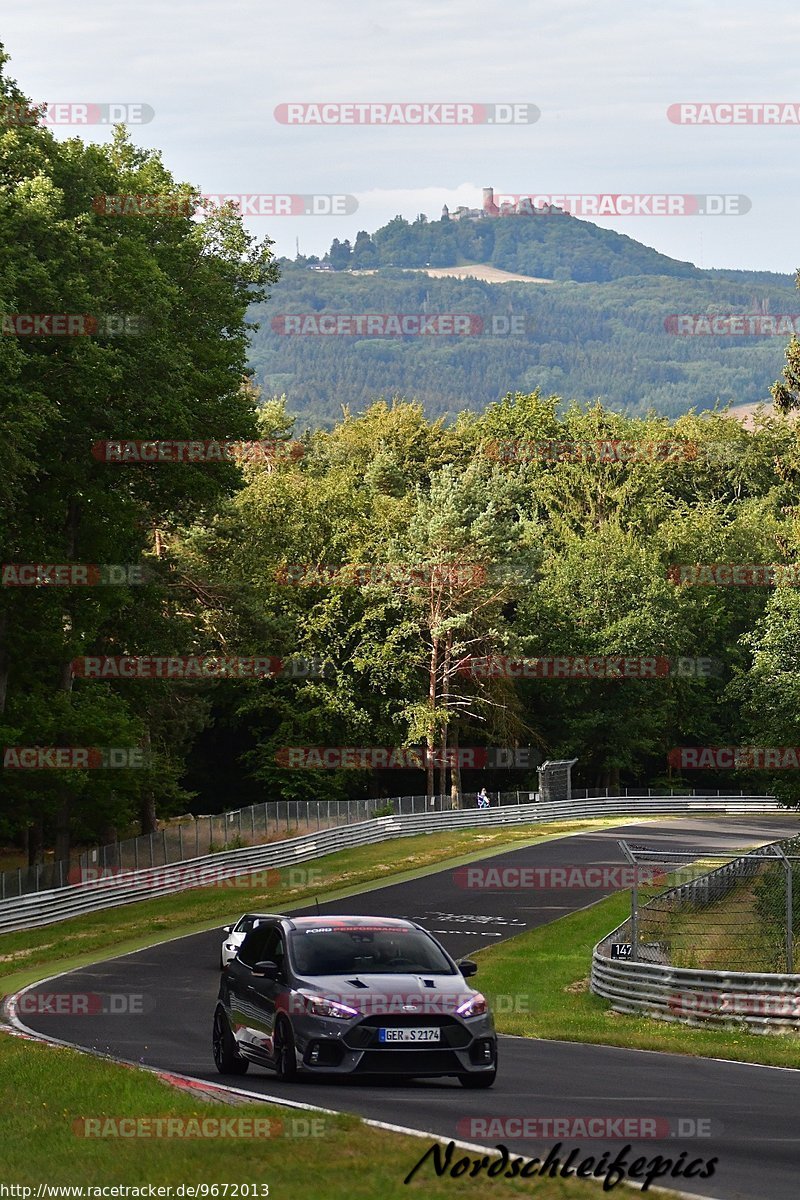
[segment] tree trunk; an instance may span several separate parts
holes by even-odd
[[[460,804],[461,784],[461,768],[459,758],[459,734],[458,725],[456,721],[453,732],[451,746],[452,744],[451,781],[451,809],[458,809]]]
[[[65,791],[60,805],[56,814],[54,856],[56,862],[69,860],[71,845],[71,807],[69,794]],[[67,561],[72,561],[76,558],[78,549],[78,532],[80,521],[80,503],[73,497],[68,503],[64,527],[64,541]],[[71,657],[62,661],[59,690],[68,694],[73,690],[73,679]],[[68,638],[72,638],[74,627],[69,607],[65,606],[65,633]],[[62,735],[58,744],[66,744],[69,735]]]
[[[448,630],[443,657],[441,694],[445,708],[448,709],[449,697],[449,687],[452,652],[452,630]],[[441,743],[442,760],[440,764],[439,779],[439,793],[443,798],[447,790],[447,773],[448,761],[447,757],[448,745],[448,724],[445,724],[442,732]]]
[[[8,681],[8,656],[7,645],[8,615],[7,611],[0,612],[0,715],[5,711]]]
[[[141,835],[149,835],[157,831],[158,826],[155,794],[152,788],[147,788],[141,797],[139,815]],[[144,735],[144,750],[145,760],[149,762],[151,751],[151,738],[149,725],[146,725]]]
[[[427,797],[431,798],[434,794],[434,760],[435,740],[433,726],[433,717],[435,712],[437,696],[437,677],[439,657],[439,639],[434,635],[432,641],[432,648],[429,672],[429,705],[431,712],[431,725],[427,737],[426,786]]]
[[[43,821],[40,814],[31,826],[26,829],[25,834],[26,847],[29,867],[41,864],[44,860],[44,840]]]

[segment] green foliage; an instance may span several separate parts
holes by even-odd
[[[380,397],[402,396],[422,403],[429,417],[481,410],[510,391],[556,393],[588,405],[599,398],[606,407],[644,417],[652,410],[676,418],[691,409],[768,401],[768,383],[781,369],[784,341],[778,337],[677,336],[664,328],[668,315],[681,313],[792,312],[797,308],[791,277],[775,275],[753,280],[741,274],[694,270],[685,275],[640,273],[636,261],[627,263],[625,276],[600,282],[511,283],[493,284],[475,279],[440,278],[382,267],[377,274],[316,272],[283,260],[283,275],[268,303],[253,305],[252,316],[260,325],[251,342],[250,361],[264,394],[283,393],[300,426],[332,427],[345,403],[361,410]],[[290,314],[467,313],[483,316],[488,332],[473,336],[366,337],[281,334],[271,326],[275,317]]]

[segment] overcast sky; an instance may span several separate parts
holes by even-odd
[[[483,185],[509,194],[645,193],[746,195],[753,204],[747,215],[601,218],[597,222],[700,266],[795,271],[800,265],[797,225],[800,125],[688,126],[670,123],[665,110],[675,102],[770,101],[800,105],[800,11],[787,0],[762,9],[744,0],[670,0],[617,0],[612,6],[581,0],[501,0],[407,0],[401,4],[306,0],[283,4],[250,0],[4,0],[1,37],[11,57],[10,72],[34,101],[144,103],[156,110],[152,122],[130,128],[136,143],[160,149],[172,173],[210,193],[290,193],[356,196],[359,208],[352,216],[260,217],[247,221],[252,230],[273,238],[279,253],[323,253],[334,236],[353,238],[358,229],[373,230],[397,213],[439,217],[442,203],[479,205]],[[278,123],[273,112],[281,102],[392,101],[527,102],[542,111],[538,122],[508,126],[295,126]],[[80,134],[101,141],[108,133],[99,125]],[[56,136],[75,135],[77,128],[57,127]]]

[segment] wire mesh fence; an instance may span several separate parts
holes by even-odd
[[[630,920],[614,935],[632,959],[695,969],[747,972],[793,972],[800,961],[800,837],[779,841],[753,850],[710,853],[699,848],[671,853],[620,842],[634,869]]]
[[[155,832],[77,851],[69,861],[47,862],[0,873],[0,900],[86,881],[112,872],[160,867],[218,852],[277,841],[347,824],[353,824],[379,815],[415,815],[475,805],[475,795],[418,795],[346,800],[275,800],[217,814],[184,817],[164,824]],[[533,802],[538,794],[526,790],[490,794],[490,804],[502,806]]]
[[[65,886],[91,878],[103,872],[164,866],[207,854],[275,841],[345,824],[356,823],[377,815],[411,815],[475,806],[475,793],[456,795],[414,795],[354,800],[276,800],[217,814],[184,817],[164,823],[156,832],[76,851],[69,861],[50,861],[0,872],[0,900]],[[722,795],[719,790],[674,791],[670,788],[624,788],[572,789],[572,798],[666,797],[688,795],[713,798]],[[540,800],[538,791],[524,790],[488,793],[492,807],[530,803]],[[737,793],[729,791],[723,795],[735,797]]]

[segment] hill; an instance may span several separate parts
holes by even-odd
[[[722,404],[753,404],[768,398],[768,388],[781,372],[787,336],[682,335],[668,319],[676,314],[789,313],[800,311],[792,276],[765,272],[706,270],[670,258],[623,235],[561,213],[549,216],[407,222],[399,216],[372,235],[360,232],[353,246],[335,240],[322,263],[313,259],[281,260],[283,275],[270,300],[250,312],[261,328],[253,335],[250,359],[265,394],[286,393],[290,410],[310,425],[329,425],[345,403],[361,409],[379,396],[421,400],[430,416],[481,409],[510,391],[540,391],[587,403],[598,397],[611,408],[637,415],[652,409],[669,416]],[[345,314],[466,314],[460,335],[444,326],[434,335],[398,334],[399,325],[335,320]],[[317,319],[300,325],[283,318],[301,314],[326,315],[333,333],[323,332]],[[542,282],[507,279],[510,274]]]

